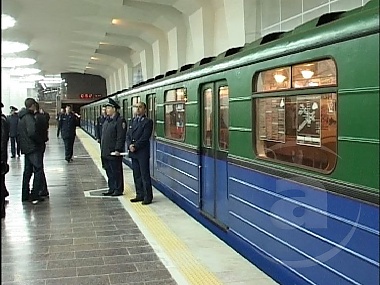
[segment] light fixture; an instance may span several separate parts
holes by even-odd
[[[112,24],[119,24],[120,22],[120,20],[118,19],[112,19]]]
[[[312,78],[312,77],[314,74],[314,72],[309,70],[302,70],[301,73],[303,77],[303,78],[308,79]]]
[[[36,68],[15,68],[10,71],[10,75],[17,76],[22,76],[26,75],[35,74],[39,73],[41,70]]]
[[[8,57],[7,57],[2,57],[2,63],[1,61],[2,67],[11,67],[26,66],[34,64],[36,61],[35,59],[29,58]]]
[[[99,60],[99,58],[95,57],[94,58],[92,55],[91,60]]]
[[[44,76],[42,75],[31,75],[27,76],[20,78],[20,80],[25,81],[32,82],[40,80],[44,78]]]
[[[1,49],[2,54],[15,53],[27,50],[30,47],[26,44],[18,42],[6,41],[2,41],[1,46],[2,44],[2,51]]]
[[[286,78],[287,77],[281,74],[275,74],[274,77],[277,83],[283,83]]]
[[[0,15],[2,16],[1,23],[1,29],[4,30],[5,30],[14,26],[16,22],[14,18],[8,15],[4,14]]]

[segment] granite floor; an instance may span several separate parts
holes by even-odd
[[[2,269],[1,284],[8,285],[98,285],[116,284],[155,285],[166,285],[177,284],[117,198],[85,197],[84,191],[107,188],[105,180],[79,141],[77,139],[74,148],[74,161],[68,164],[64,159],[64,145],[62,140],[51,135],[45,154],[45,171],[51,197],[36,205],[26,202],[21,202],[21,184],[24,158],[9,158],[10,170],[6,177],[6,184],[10,194],[6,210],[6,217],[1,223],[1,265]]]

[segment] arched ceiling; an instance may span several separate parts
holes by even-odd
[[[189,14],[206,5],[213,5],[213,0],[73,0],[2,0],[2,13],[14,17],[17,22],[13,28],[2,31],[2,40],[15,40],[29,44],[29,50],[19,54],[32,57],[38,61],[33,67],[41,69],[43,74],[56,74],[66,72],[75,72],[96,74],[106,77],[111,76],[115,69],[126,64],[131,64],[131,54],[147,49],[151,49],[155,41],[167,42],[167,32],[176,27],[185,32]],[[113,25],[113,18],[117,20]]]

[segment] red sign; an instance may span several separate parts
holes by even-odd
[[[100,94],[84,93],[82,93],[79,95],[80,99],[90,99],[99,98],[103,96]]]

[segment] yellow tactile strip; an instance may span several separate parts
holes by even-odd
[[[206,269],[204,265],[200,264],[191,252],[187,245],[163,222],[149,206],[144,206],[138,203],[130,203],[128,198],[134,197],[134,192],[129,184],[125,184],[125,195],[121,198],[126,200],[126,202],[131,204],[131,208],[134,210],[141,221],[160,246],[165,252],[175,266],[182,274],[189,284],[202,285],[214,285],[223,284],[214,274]],[[99,148],[96,148],[87,134],[80,130],[77,135],[82,142],[85,148],[97,165],[100,165]]]

